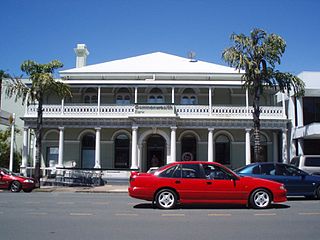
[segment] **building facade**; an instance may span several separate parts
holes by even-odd
[[[176,56],[159,52],[87,66],[86,59],[89,53],[84,44],[78,44],[76,50],[76,68],[60,72],[61,80],[70,86],[73,97],[69,99],[61,99],[53,95],[46,97],[43,107],[43,140],[42,167],[51,167],[85,169],[97,169],[112,173],[121,173],[136,169],[147,171],[150,167],[161,166],[171,162],[183,160],[195,160],[216,161],[234,169],[251,162],[253,140],[252,135],[252,97],[242,86],[242,73],[228,67],[206,62]],[[261,136],[264,161],[288,161],[289,156],[288,121],[284,95],[276,96],[274,92],[270,92],[261,98]],[[33,163],[29,160],[30,148],[30,131],[36,127],[36,104],[25,107],[24,124],[24,147],[22,168],[31,167]]]

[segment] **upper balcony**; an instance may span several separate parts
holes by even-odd
[[[239,106],[215,105],[211,106],[205,105],[185,105],[163,104],[140,104],[118,105],[102,105],[100,106],[88,104],[79,104],[75,105],[43,105],[43,117],[46,118],[119,118],[142,117],[175,117],[187,119],[252,119],[253,107]],[[286,119],[286,115],[282,106],[261,106],[261,110],[260,119]],[[37,105],[31,105],[26,108],[25,117],[37,117]]]

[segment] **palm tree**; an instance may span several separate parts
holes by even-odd
[[[1,107],[1,101],[2,87],[2,81],[5,79],[10,78],[10,75],[3,70],[0,69],[0,109]]]
[[[30,84],[26,84],[20,80],[22,78],[13,78],[12,76],[6,85],[6,95],[10,97],[15,96],[15,100],[22,98],[22,103],[33,104],[38,104],[37,111],[37,123],[35,132],[36,134],[36,156],[35,175],[35,179],[38,181],[40,187],[40,168],[41,150],[42,130],[43,108],[42,110],[43,100],[44,96],[53,93],[57,95],[62,98],[69,96],[71,97],[71,92],[69,88],[66,84],[59,80],[55,80],[53,75],[55,70],[64,66],[62,63],[56,60],[50,62],[46,64],[40,64],[34,61],[28,60],[21,65],[21,70],[29,76]]]
[[[254,146],[254,161],[261,161],[260,128],[260,97],[266,89],[274,89],[283,92],[287,91],[288,93],[293,90],[295,95],[304,95],[304,82],[297,77],[287,72],[281,72],[274,67],[281,63],[281,57],[285,51],[286,45],[285,41],[279,36],[275,34],[267,34],[264,30],[258,29],[253,29],[250,35],[238,34],[233,33],[231,36],[232,46],[223,51],[222,58],[232,67],[234,67],[238,70],[246,70],[242,77],[244,89],[248,89],[253,98]]]

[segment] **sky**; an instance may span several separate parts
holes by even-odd
[[[262,1],[250,0],[104,0],[5,0],[1,2],[0,27],[1,31],[0,46],[0,68],[16,76],[21,76],[20,66],[22,62],[29,59],[41,63],[46,63],[56,59],[61,61],[65,66],[59,70],[75,68],[75,56],[74,49],[78,43],[86,44],[90,53],[87,60],[87,65],[135,56],[159,51],[183,57],[187,57],[190,51],[196,52],[196,59],[218,64],[227,65],[221,58],[222,51],[231,45],[230,37],[232,33],[248,35],[253,28],[262,28],[268,33],[276,33],[286,40],[287,47],[278,70],[297,74],[303,71],[320,71],[320,7],[320,0],[268,0]]]

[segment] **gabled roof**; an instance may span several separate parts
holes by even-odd
[[[200,74],[204,73],[208,74],[217,73],[238,73],[240,72],[232,68],[207,62],[201,61],[191,61],[190,59],[177,56],[160,52],[153,53],[117,60],[111,61],[99,64],[90,65],[79,68],[75,68],[59,72],[63,75],[76,74],[105,73],[103,74],[114,73],[118,74],[125,73],[177,73],[186,74],[191,73]]]

